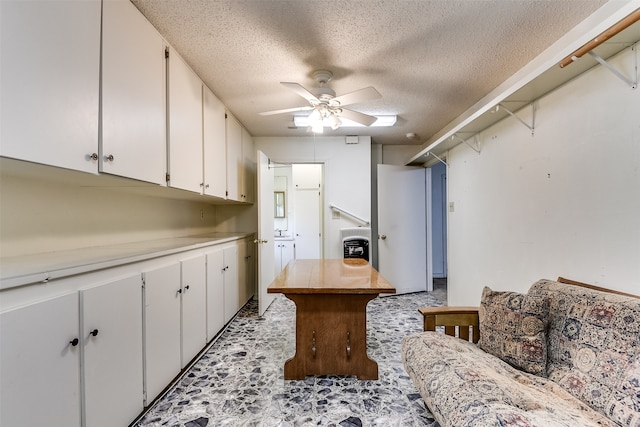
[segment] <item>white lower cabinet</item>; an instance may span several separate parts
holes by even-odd
[[[84,427],[119,426],[128,425],[143,409],[142,323],[142,283],[140,273],[135,275],[80,291],[81,335],[83,355],[82,374],[83,378],[84,412]]]
[[[146,397],[145,405],[149,404],[181,371],[181,327],[180,304],[181,274],[180,264],[176,262],[144,273],[144,353],[145,367],[144,372]]]
[[[206,254],[207,282],[207,341],[213,339],[218,332],[222,329],[225,324],[224,307],[224,275],[225,271],[224,256],[224,252],[222,248],[218,248]]]
[[[238,278],[238,246],[234,245],[222,248],[219,248],[207,253],[207,339],[209,340],[236,314],[240,307],[240,288]]]
[[[240,289],[238,277],[238,246],[234,245],[224,249],[224,262],[225,266],[224,275],[224,317],[225,323],[229,322],[238,311],[240,307]]]
[[[64,295],[5,312],[0,315],[0,424],[4,427],[18,427],[26,425],[41,426],[62,426],[69,427],[80,426],[81,403],[80,388],[80,361],[78,292]]]
[[[34,299],[31,285],[21,288],[22,299],[9,305],[0,291],[0,421],[2,427],[42,426],[93,427],[129,425],[179,374],[236,313],[252,294],[247,284],[251,282],[252,248],[245,239],[142,262],[49,282],[43,291],[55,297],[40,300]]]
[[[254,267],[255,258],[253,254],[255,244],[251,241],[247,239],[239,244],[238,249],[238,259],[239,265],[238,272],[239,294],[239,309],[254,295],[255,291]]]
[[[275,265],[275,276],[277,277],[280,273],[286,266],[289,262],[295,258],[295,241],[288,241],[276,240],[274,244]]]
[[[181,334],[182,340],[181,344],[182,358],[182,362],[181,367],[183,368],[203,349],[207,342],[206,295],[206,275],[205,256],[201,255],[181,262],[182,285],[181,292]]]

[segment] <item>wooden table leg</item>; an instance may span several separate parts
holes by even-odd
[[[308,375],[323,375],[327,374],[344,375],[353,375],[363,380],[378,380],[378,364],[368,357],[366,346],[366,307],[368,302],[378,296],[374,294],[287,294],[286,296],[296,303],[296,353],[294,357],[285,362],[284,375],[285,380],[303,379]]]

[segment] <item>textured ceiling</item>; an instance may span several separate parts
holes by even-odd
[[[360,1],[338,0],[131,0],[137,7],[254,136],[287,136],[306,135],[306,129],[293,129],[292,115],[260,116],[259,112],[307,105],[305,100],[278,82],[298,82],[310,90],[317,85],[311,76],[315,69],[328,69],[334,74],[329,86],[339,95],[372,85],[383,95],[380,99],[350,106],[354,110],[369,114],[397,114],[399,120],[393,128],[357,128],[325,129],[325,135],[371,135],[375,144],[417,144],[426,140],[509,77],[602,5],[605,0],[485,0],[481,1],[417,0],[374,0]],[[406,133],[415,133],[419,137],[412,141],[406,138]]]

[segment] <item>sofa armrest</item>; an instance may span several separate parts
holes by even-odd
[[[478,307],[425,307],[418,310],[423,315],[424,321],[424,331],[436,331],[436,326],[443,326],[446,334],[451,336],[457,336],[462,339],[476,343],[479,341],[479,324]],[[456,335],[456,328],[458,333]]]

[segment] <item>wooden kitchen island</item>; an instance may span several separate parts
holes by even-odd
[[[352,375],[364,380],[378,379],[378,364],[368,357],[366,345],[366,307],[368,302],[382,293],[393,293],[397,291],[364,259],[324,259],[322,260],[293,260],[287,266],[268,288],[267,293],[281,293],[296,303],[296,351],[295,356],[285,362],[284,375],[285,380],[303,379],[308,375],[334,374],[339,375]]]

